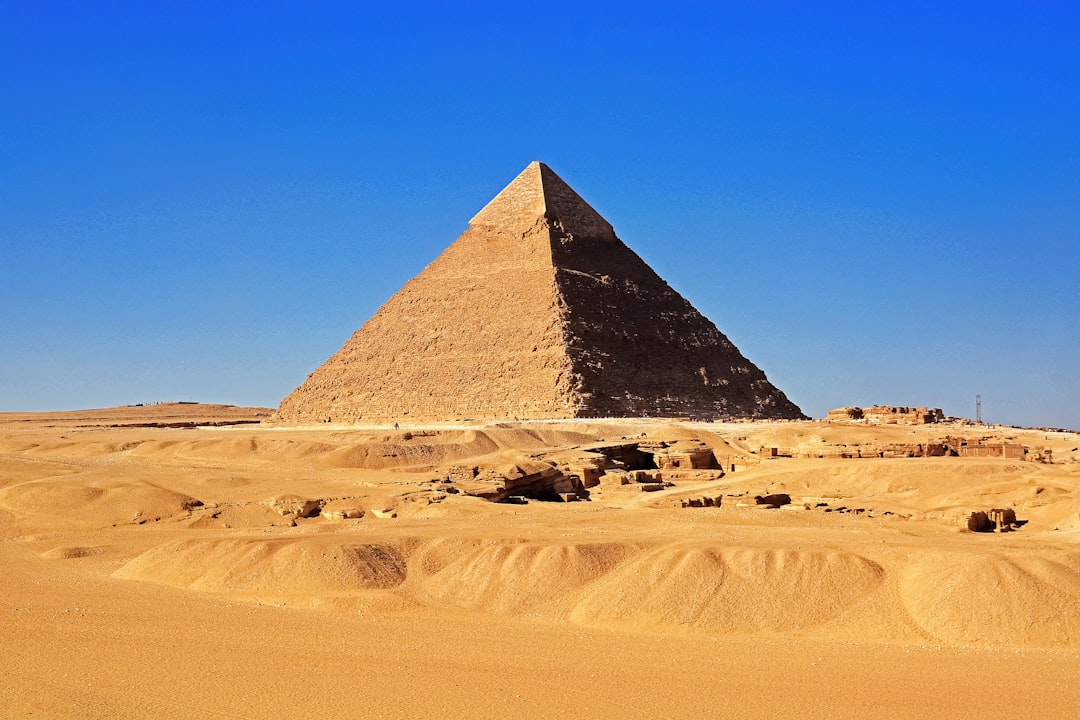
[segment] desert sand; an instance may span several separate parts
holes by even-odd
[[[908,426],[812,421],[701,423],[654,420],[565,421],[366,428],[349,426],[275,427],[263,423],[271,410],[177,404],[66,413],[0,414],[0,634],[4,666],[0,713],[4,717],[272,718],[314,713],[322,717],[939,717],[994,713],[1015,717],[1074,717],[1080,696],[1080,435],[954,423]],[[525,466],[550,453],[625,438],[701,440],[724,462],[740,458],[719,480],[678,479],[654,493],[600,483],[580,502],[494,503],[449,489],[445,468]],[[959,435],[1012,442],[1052,453],[1052,461],[963,457],[831,457],[837,448],[866,450]],[[970,533],[963,522],[971,510],[1014,508],[1019,528],[1007,533]],[[787,494],[791,502],[775,509],[752,500],[766,494]],[[685,506],[705,497],[719,499],[719,507]],[[792,457],[765,458],[768,446]]]

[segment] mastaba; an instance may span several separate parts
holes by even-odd
[[[462,420],[566,418],[580,417],[803,418],[802,412],[707,319],[678,294],[615,235],[611,225],[546,165],[534,161],[470,221],[468,230],[379,309],[337,352],[282,402],[274,419],[284,423],[369,423]]]

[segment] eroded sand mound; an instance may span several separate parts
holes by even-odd
[[[60,526],[83,527],[96,527],[129,523],[151,522],[188,515],[191,509],[200,505],[200,501],[187,495],[147,483],[101,479],[86,479],[79,475],[26,482],[0,489],[0,507],[17,516],[25,516],[54,522]]]
[[[480,430],[461,430],[328,433],[325,441],[289,437],[290,432],[281,430],[277,437],[158,440],[130,444],[121,450],[135,457],[169,460],[188,460],[222,462],[301,462],[317,468],[351,468],[375,470],[395,468],[429,469],[445,463],[484,456],[505,450],[535,450],[564,445],[582,444],[595,440],[595,435],[553,427],[532,429],[502,425]],[[81,446],[81,451],[91,453]],[[110,452],[120,451],[113,447]]]
[[[310,539],[293,540],[209,539],[205,540],[183,540],[147,550],[113,574],[119,578],[149,581],[212,593],[277,594],[307,595],[395,587],[406,578],[406,555],[396,543],[375,543],[339,542]]]
[[[416,566],[426,574],[417,584],[418,597],[424,602],[504,614],[557,610],[585,586],[616,567],[631,550],[622,543],[578,543],[558,544],[522,543],[507,541],[465,543],[456,541],[438,541],[418,555]]]
[[[435,608],[446,607],[507,616],[568,616],[578,623],[637,630],[681,626],[718,633],[795,632],[833,618],[879,585],[885,573],[877,563],[849,553],[675,545],[645,549],[625,543],[577,543],[443,540],[355,544],[311,538],[286,540],[233,539],[185,540],[153,548],[126,564],[114,576],[221,594],[307,597],[330,594],[362,595],[365,591],[395,589],[401,596]]]
[[[907,636],[906,626],[953,645],[1044,646],[1080,646],[1080,553],[1051,559],[1036,556],[1004,558],[991,552],[930,552],[913,557],[886,552],[882,563],[853,552],[746,547],[680,542],[646,545],[628,542],[582,542],[400,538],[357,542],[340,538],[308,536],[284,539],[240,538],[186,539],[152,548],[125,564],[114,576],[217,594],[315,604],[335,597],[369,601],[391,591],[399,607],[426,607],[438,612],[451,608],[487,617],[568,619],[579,625],[629,631],[666,632],[688,630],[719,635],[834,635],[870,641]],[[71,559],[97,554],[94,548],[59,547],[42,554],[49,559]]]
[[[818,493],[835,492],[851,495],[880,497],[891,496],[916,500],[923,507],[966,503],[1023,486],[1029,475],[1038,473],[1040,468],[1029,463],[976,460],[961,464],[950,458],[904,458],[866,461],[836,460],[820,460],[808,466],[792,466],[782,469],[776,466],[759,466],[738,478],[745,482],[765,477],[772,486],[789,488],[793,494],[801,491]]]
[[[832,618],[881,584],[885,571],[877,564],[861,556],[840,552],[806,552],[793,550],[674,545],[641,554],[599,582],[573,612],[574,621],[622,628],[680,626],[726,633],[765,631],[788,632],[804,629]]]
[[[101,548],[82,546],[60,546],[52,549],[41,554],[42,558],[48,559],[61,560],[78,559],[92,557],[102,554],[105,551]]]
[[[1001,557],[990,555],[943,553],[921,556],[903,569],[900,586],[904,603],[914,620],[925,630],[941,640],[963,644],[987,642],[1000,645],[1080,646],[1080,555],[1066,556],[1061,563],[1040,557]]]

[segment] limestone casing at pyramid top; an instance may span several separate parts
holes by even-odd
[[[585,237],[596,239],[615,239],[615,234],[611,224],[607,221],[543,162],[533,161],[469,221],[469,226],[493,228],[503,232],[526,234],[540,222],[548,222],[564,236]]]

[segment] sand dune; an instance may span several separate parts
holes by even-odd
[[[630,551],[621,543],[548,544],[499,542],[449,543],[439,540],[434,548],[426,548],[416,564],[428,572],[414,584],[418,598],[426,604],[438,606],[445,605],[482,612],[513,616],[518,614],[553,615],[575,601],[582,588],[614,568]]]
[[[188,516],[192,508],[202,503],[192,497],[144,482],[119,481],[107,478],[89,478],[78,475],[73,477],[55,478],[29,481],[0,489],[0,508],[17,515],[33,517],[65,527],[77,526],[96,527],[126,523],[154,522]]]
[[[735,546],[679,541],[656,546],[617,542],[574,543],[407,537],[362,544],[333,535],[269,540],[254,536],[177,540],[143,552],[114,573],[117,578],[153,582],[202,592],[315,605],[318,598],[354,598],[362,605],[368,592],[394,590],[402,607],[452,608],[477,614],[569,620],[581,626],[631,631],[686,631],[719,634],[786,636],[857,634],[864,640],[888,641],[911,619],[930,638],[956,645],[994,644],[1080,647],[1080,553],[1057,561],[1033,555],[1006,559],[991,553],[930,551],[912,559],[885,552],[882,564],[856,553]],[[72,547],[49,550],[43,557],[69,559],[98,554],[93,548]],[[892,576],[902,603],[890,604],[886,581]],[[868,611],[878,619],[872,626],[864,619]]]
[[[1003,557],[987,554],[958,554],[939,555],[932,553],[903,569],[901,584],[905,605],[920,626],[942,641],[967,644],[994,643],[1009,645],[1039,645],[1080,647],[1080,556],[1075,554],[1061,562],[1044,557],[1026,555]]]
[[[678,626],[715,633],[789,632],[804,629],[829,619],[883,582],[884,569],[859,555],[788,550],[699,546],[666,547],[645,555],[595,587],[573,613],[576,621],[624,628]]]
[[[351,542],[306,540],[269,540],[252,538],[246,539],[183,540],[145,551],[113,574],[119,578],[153,581],[199,591],[229,594],[271,594],[275,596],[311,595],[393,587],[404,581],[406,576],[406,559],[401,550],[392,543],[355,544]]]

